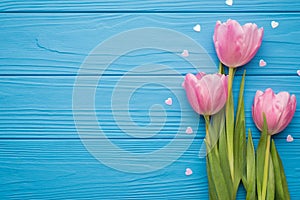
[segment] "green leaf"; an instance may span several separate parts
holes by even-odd
[[[216,114],[212,116],[211,117],[210,123],[209,126],[209,133],[211,141],[210,146],[211,144],[211,148],[215,146],[216,145],[218,141],[220,136],[220,131],[225,128],[224,127],[225,121],[224,110],[222,109],[221,111]]]
[[[209,154],[207,155],[209,160],[209,164],[211,172],[212,179],[214,183],[218,199],[232,199],[232,196],[231,191],[228,190],[227,185],[229,180],[227,180],[225,179],[222,171],[221,164],[219,160],[219,157],[216,146],[215,146]]]
[[[272,158],[270,155],[269,162],[269,173],[268,177],[267,194],[266,199],[269,200],[274,200],[275,198],[275,184],[274,169],[272,159]]]
[[[210,163],[207,155],[206,158],[206,164],[207,176],[208,180],[209,192],[209,199],[212,200],[217,200],[217,196],[215,187],[213,181],[211,172],[210,168],[211,170]]]
[[[233,186],[230,171],[228,159],[227,154],[226,138],[225,131],[225,109],[223,109],[217,114],[212,116],[212,128],[215,132],[219,133],[218,136],[218,152],[221,165],[221,168],[225,179],[227,183],[226,184],[228,191],[233,191]]]
[[[260,140],[257,148],[256,157],[256,174],[257,186],[257,190],[258,200],[262,199],[261,198],[262,192],[262,188],[264,172],[264,167],[265,155],[267,143],[267,124],[265,114],[263,118],[264,118],[263,131],[262,129]]]
[[[209,129],[209,133],[211,137],[212,142],[212,146],[213,146],[217,143],[219,139],[221,134],[225,131],[225,109],[223,108],[216,114],[211,116],[210,124]]]
[[[238,104],[236,116],[236,120],[234,132],[234,160],[235,160],[234,164],[235,174],[234,179],[235,177],[234,184],[235,190],[237,190],[242,176],[246,170],[245,158],[246,154],[246,137],[245,132],[246,134],[245,122],[244,101],[244,90],[245,80],[246,70],[244,70],[244,72],[240,85]]]
[[[288,187],[285,174],[284,172],[283,165],[278,153],[275,145],[274,140],[272,140],[271,147],[271,156],[273,161],[275,178],[275,191],[276,199],[281,200],[290,200],[290,196],[289,194]]]
[[[210,117],[210,123],[208,123],[208,131],[210,139],[210,144],[207,143],[207,150],[208,154],[207,154],[209,165],[209,169],[208,173],[210,173],[211,179],[216,192],[214,194],[210,191],[211,200],[215,196],[222,199],[224,191],[232,198],[232,183],[230,171],[229,164],[227,157],[227,151],[222,151],[224,150],[219,151],[219,147],[220,137],[224,138],[225,134],[225,109],[222,109],[221,111],[214,115]],[[226,148],[226,139],[224,143],[223,139],[222,146]]]
[[[246,200],[253,200],[257,199],[256,192],[256,177],[255,165],[256,167],[255,158],[255,154],[254,147],[253,143],[252,136],[250,129],[249,130],[248,134],[247,151],[246,158],[247,162],[246,173],[246,178],[247,182],[246,189],[247,191]]]
[[[232,180],[234,180],[234,106],[232,90],[232,86],[235,70],[234,68],[229,68],[228,88],[228,97],[226,105],[226,134],[228,157],[231,174]]]

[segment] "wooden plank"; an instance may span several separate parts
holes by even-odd
[[[132,76],[122,80],[120,76],[104,76],[97,85],[95,100],[87,94],[83,94],[72,100],[73,90],[81,88],[85,91],[92,91],[96,76],[84,76],[83,82],[74,86],[75,77],[34,77],[1,77],[0,82],[0,138],[78,138],[74,122],[76,118],[80,124],[84,122],[86,133],[85,137],[94,137],[99,131],[99,123],[106,136],[110,138],[131,138],[128,132],[143,134],[147,137],[162,138],[173,138],[178,133],[179,137],[186,138],[195,137],[184,134],[186,127],[191,126],[196,130],[198,125],[198,115],[193,112],[186,99],[184,90],[181,86],[183,76]],[[264,90],[268,87],[273,88],[276,92],[285,91],[295,94],[299,102],[300,93],[299,88],[299,76],[250,76],[246,77],[245,100],[247,127],[252,129],[256,138],[260,136],[251,119],[251,107],[256,90]],[[299,105],[293,120],[286,131],[278,137],[284,138],[289,134],[300,135],[300,116]],[[203,138],[204,134],[202,117],[197,137]],[[237,96],[240,77],[236,77],[234,91]],[[94,114],[92,103],[86,103],[86,98],[95,103],[96,119],[91,118]],[[72,103],[77,99],[84,104],[79,107],[72,107]],[[168,106],[163,102],[170,97],[174,100],[172,106]],[[74,118],[73,114],[78,117]]]
[[[248,74],[255,75],[295,75],[300,61],[300,52],[298,36],[300,32],[300,13],[240,13],[145,13],[135,13],[131,14],[121,13],[19,13],[1,14],[0,19],[0,26],[1,30],[0,37],[0,75],[42,74],[47,75],[75,75],[90,51],[103,41],[107,41],[113,35],[119,34],[137,28],[154,27],[177,31],[194,40],[206,50],[217,67],[218,61],[213,45],[212,37],[215,24],[218,19],[224,21],[229,18],[238,19],[241,23],[254,22],[266,29],[262,47],[254,59],[247,66]],[[107,48],[108,54],[104,53],[99,55],[101,59],[96,62],[86,63],[86,74],[99,74],[99,68],[104,68],[108,63],[109,65],[104,74],[123,74],[142,64],[150,63],[166,65],[182,74],[195,71],[193,66],[180,56],[183,49],[191,50],[192,47],[183,40],[173,42],[157,34],[148,40],[156,38],[162,44],[168,45],[177,51],[171,52],[165,51],[161,49],[151,50],[143,48],[132,52],[117,54],[118,50],[125,45],[135,43],[134,39],[126,40],[121,44],[116,44]],[[214,71],[205,56],[190,52],[190,59],[200,64],[195,66]],[[193,25],[200,23],[202,28],[200,33],[193,31]],[[273,30],[270,25],[272,20],[278,21],[280,26]],[[258,67],[259,59],[264,59],[267,63],[267,67]],[[112,62],[107,63],[107,58],[118,58]],[[149,70],[147,74],[157,74],[158,71]],[[166,75],[166,70],[159,72]],[[277,4],[272,0],[272,4]]]
[[[112,165],[107,166],[101,163],[96,159],[87,151],[79,140],[0,140],[0,184],[1,198],[7,199],[117,199],[208,199],[205,166],[205,159],[198,157],[200,146],[200,140],[195,140],[189,148],[177,159],[173,161],[172,156],[178,152],[173,151],[170,155],[158,155],[156,161],[160,162],[169,161],[171,164],[161,169],[147,173],[131,173],[118,171],[111,167]],[[111,164],[117,163],[124,168],[134,166],[139,170],[139,163],[143,163],[144,166],[150,168],[155,166],[155,161],[150,160],[146,155],[147,152],[152,152],[157,149],[163,148],[170,140],[113,140],[114,143],[124,150],[136,153],[146,154],[144,160],[132,160],[127,157],[110,157]],[[289,144],[284,140],[275,139],[276,144],[284,165],[292,200],[297,198],[300,187],[298,181],[300,177],[299,165],[300,159],[300,143],[298,139]],[[184,173],[187,167],[191,168],[194,173],[190,176],[186,176]],[[238,199],[244,199],[244,192],[240,191]],[[111,152],[113,149],[102,148],[103,151]],[[258,140],[254,140],[256,145]]]
[[[167,0],[141,1],[132,1],[128,0],[118,1],[119,0],[101,1],[91,0],[85,1],[71,0],[67,2],[60,0],[13,0],[3,0],[0,4],[1,11],[4,12],[10,11],[21,12],[64,12],[68,11],[87,12],[119,11],[126,11],[130,12],[143,11],[143,12],[150,11],[156,12],[163,11],[191,11],[195,12],[212,11],[222,11],[226,12],[237,11],[241,12],[246,11],[299,11],[300,7],[300,3],[298,1],[290,0],[270,1],[272,0],[251,1],[245,0],[233,1],[233,6],[229,6],[225,4],[225,0],[217,1],[202,0],[200,1],[176,0],[171,2]]]

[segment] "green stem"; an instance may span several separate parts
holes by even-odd
[[[235,69],[231,67],[229,68],[228,87],[228,96],[226,108],[226,133],[227,141],[228,157],[231,175],[232,180],[234,181],[234,151],[233,147],[234,139],[233,135],[234,133],[234,112],[233,103],[232,88],[234,75]]]
[[[264,200],[266,199],[267,185],[269,170],[270,151],[270,143],[271,137],[268,133],[267,135],[267,140],[265,156],[264,165],[263,184],[262,182],[262,198],[260,199]]]
[[[219,66],[219,72],[220,74],[224,74],[224,69],[222,63],[220,61]]]
[[[208,146],[210,146],[210,142],[212,141],[210,141],[209,130],[209,124],[210,122],[209,115],[204,115],[204,117],[206,125],[206,140],[208,144]],[[208,148],[207,150],[209,150]]]

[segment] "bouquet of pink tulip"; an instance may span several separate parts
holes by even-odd
[[[247,192],[246,199],[252,200],[279,199],[287,200],[290,199],[283,167],[281,160],[277,152],[274,141],[271,142],[271,135],[281,132],[291,121],[296,109],[296,97],[286,92],[281,92],[275,95],[272,89],[267,89],[265,92],[257,91],[252,109],[253,118],[256,125],[261,132],[260,140],[255,154],[251,131],[248,132],[248,139],[246,139],[246,129],[244,107],[244,93],[245,71],[241,81],[236,113],[234,115],[234,106],[232,90],[234,75],[237,67],[244,65],[250,61],[255,55],[261,45],[263,34],[263,28],[258,28],[256,24],[248,23],[242,26],[236,20],[229,20],[225,23],[217,22],[213,38],[215,46],[216,52],[220,60],[220,66],[219,73],[213,74],[200,73],[196,75],[191,74],[187,74],[184,81],[183,86],[186,91],[187,97],[192,107],[196,112],[204,117],[206,124],[206,135],[205,139],[207,154],[206,159],[207,173],[209,189],[209,198],[213,200],[215,199],[226,200],[235,199],[240,183],[242,182]],[[225,75],[222,63],[228,67],[229,74]]]

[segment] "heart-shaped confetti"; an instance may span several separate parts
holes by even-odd
[[[287,142],[293,142],[294,138],[290,135],[288,135],[286,139]]]
[[[169,98],[165,100],[165,104],[169,105],[170,107],[172,104],[172,98]]]
[[[267,64],[262,58],[259,62],[259,66],[262,67],[266,66]]]
[[[271,21],[271,27],[274,29],[278,27],[279,26],[279,22],[275,21]]]
[[[188,176],[192,175],[193,171],[189,168],[186,168],[185,175]]]
[[[194,31],[199,32],[201,31],[201,27],[200,24],[198,24],[194,26],[193,29]]]
[[[225,2],[228,6],[232,6],[233,4],[233,0],[226,0]]]
[[[193,133],[193,129],[191,127],[187,127],[185,132],[187,133],[185,134],[192,134]]]
[[[189,51],[187,50],[183,50],[183,53],[182,51],[181,56],[186,57],[190,56],[189,55]]]
[[[297,73],[299,77],[300,75],[300,70],[297,70]]]

